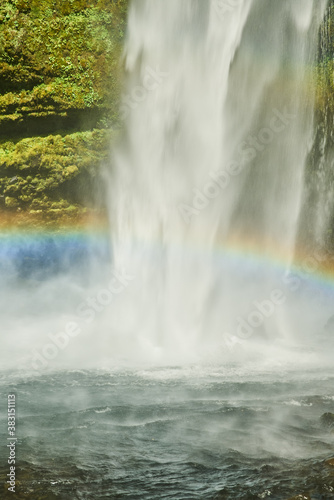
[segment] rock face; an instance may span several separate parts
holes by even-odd
[[[306,186],[304,206],[309,208],[304,211],[301,221],[301,227],[304,227],[301,245],[306,245],[311,249],[316,248],[319,243],[316,237],[319,214],[316,207],[321,205],[322,200],[326,200],[326,214],[328,214],[328,229],[321,242],[322,247],[331,254],[334,252],[334,199],[332,189],[333,183],[334,121],[334,81],[333,77],[334,65],[334,0],[329,0],[324,20],[319,31],[318,52],[318,65],[312,73],[312,79],[314,79],[316,100],[315,105],[315,134],[313,146],[311,150],[305,175]]]
[[[85,205],[83,185],[96,182],[100,162],[107,159],[112,128],[118,128],[118,112],[122,69],[119,61],[125,29],[127,0],[73,0],[66,2],[59,0],[9,0],[0,3],[0,206],[2,211],[33,210],[67,210]]]
[[[334,429],[334,413],[332,413],[328,412],[323,414],[320,419],[321,426],[328,430],[330,430]]]
[[[59,134],[42,137],[26,138],[16,143],[8,141],[0,145],[0,205],[2,210],[9,210],[16,209],[27,210],[31,213],[41,212],[46,210],[50,213],[56,214],[60,211],[77,212],[80,206],[97,206],[92,194],[98,191],[100,165],[108,159],[108,150],[111,135],[108,130],[97,130],[75,133],[69,135]]]

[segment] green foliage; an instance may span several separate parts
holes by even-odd
[[[317,107],[322,113],[334,113],[334,2],[331,0],[323,23],[320,30],[319,43],[319,59],[317,69],[316,81],[317,81],[316,89]]]
[[[65,2],[61,0],[11,0],[0,4],[0,110],[2,121],[17,120],[32,113],[36,117],[45,112],[52,114],[65,113],[73,109],[100,108],[116,121],[120,90],[121,68],[119,63],[125,27],[126,0],[111,1],[93,0],[69,0]]]
[[[319,63],[317,70],[317,82],[316,91],[317,103],[317,107],[322,110],[329,109],[334,111],[334,62],[331,58],[327,58]]]
[[[118,111],[122,72],[120,61],[126,21],[127,0],[1,0],[0,5],[0,207],[11,212],[26,211],[30,213],[76,214],[84,209],[86,202],[85,194],[99,178],[99,167],[108,157],[111,136],[110,125],[118,122]]]
[[[85,131],[63,136],[59,134],[45,137],[27,138],[16,143],[9,141],[0,144],[0,198],[7,209],[46,210],[67,209],[71,206],[80,207],[80,203],[74,203],[68,199],[68,187],[70,181],[82,179],[89,185],[99,174],[99,166],[108,159],[108,153],[111,137],[110,131],[102,130]]]

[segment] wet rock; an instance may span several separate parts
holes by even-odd
[[[0,136],[9,137],[13,135],[26,136],[35,136],[53,133],[61,129],[75,129],[84,123],[90,128],[118,119],[119,100],[121,89],[121,70],[117,62],[121,56],[126,23],[127,0],[108,1],[94,0],[74,0],[70,2],[64,2],[52,0],[15,0],[0,2]]]
[[[327,412],[322,415],[320,419],[321,426],[328,430],[330,430],[334,429],[334,413]]]
[[[327,460],[326,459],[325,463],[327,466],[334,467],[334,458],[331,458]]]
[[[20,210],[28,215],[33,211],[40,211],[55,220],[61,217],[76,217],[78,211],[93,208],[104,209],[103,203],[104,183],[100,176],[101,166],[109,161],[111,136],[120,126],[119,108],[123,77],[122,65],[118,64],[123,50],[128,0],[75,0],[68,2],[49,0],[11,0],[0,2],[0,206],[10,216]]]
[[[56,208],[58,214],[71,211],[73,215],[86,207],[91,208],[99,207],[103,208],[102,203],[103,196],[93,193],[104,193],[104,183],[102,179],[100,166],[104,163],[108,162],[110,145],[112,141],[117,139],[119,133],[115,130],[98,129],[91,131],[77,132],[65,135],[60,134],[43,137],[26,138],[16,142],[0,143],[0,196],[4,197],[0,202],[9,211],[19,208],[28,212],[32,210],[42,210],[45,214]],[[20,175],[12,177],[11,173],[16,170],[20,170]],[[72,207],[76,207],[76,212]]]

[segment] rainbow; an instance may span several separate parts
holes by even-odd
[[[19,214],[7,214],[0,222],[0,269],[4,271],[12,265],[30,269],[44,268],[46,270],[63,268],[64,265],[70,266],[81,262],[95,254],[100,259],[109,260],[111,255],[109,231],[107,217],[103,214],[71,219],[62,224],[46,223],[40,219],[28,218]],[[273,245],[268,245],[265,252],[259,243],[260,238],[238,237],[230,238],[228,242],[218,241],[213,248],[209,250],[217,261],[224,262],[226,266],[245,270],[270,269],[278,276],[283,276],[288,273],[315,287],[319,286],[334,290],[334,255],[316,252],[312,253],[300,248],[296,251],[293,263],[289,264],[288,252]],[[208,247],[199,241],[188,243],[178,241],[178,246],[182,253],[194,254],[199,251],[198,258],[208,254]],[[143,245],[158,256],[162,243],[143,238],[143,241],[137,240],[136,245],[139,249]]]
[[[53,221],[44,221],[39,218],[10,214],[2,218],[0,226],[0,269],[2,274],[18,272],[19,276],[27,276],[34,272],[39,271],[45,275],[49,273],[53,274],[61,270],[65,271],[78,264],[85,263],[93,255],[97,255],[100,260],[108,260],[110,256],[109,238],[105,220],[95,220],[85,218],[68,220],[61,224],[57,224]]]

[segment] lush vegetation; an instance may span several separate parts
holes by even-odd
[[[79,195],[84,179],[89,182],[96,178],[100,162],[108,157],[110,129],[117,127],[121,76],[120,58],[125,29],[127,0],[7,0],[0,3],[0,203],[3,210],[55,211],[68,210],[74,211],[85,205],[84,197]]]
[[[324,22],[322,24],[319,35],[319,41],[318,64],[316,68],[316,84],[317,110],[322,114],[334,114],[334,1],[330,1]]]
[[[75,205],[89,203],[91,199],[92,185],[96,184],[99,168],[107,159],[110,142],[110,132],[104,129],[83,132],[79,132],[64,136],[57,134],[44,137],[27,138],[15,143],[8,141],[3,143],[0,147],[0,167],[2,174],[0,184],[2,207],[9,209],[13,208],[28,209],[32,213],[46,209],[55,213],[61,210],[75,211]],[[74,179],[76,183],[71,183]]]

